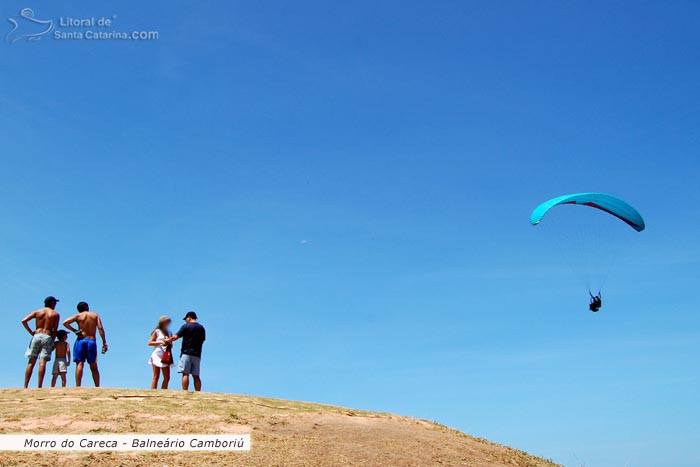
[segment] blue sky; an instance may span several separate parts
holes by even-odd
[[[199,2],[190,5],[128,1],[7,2],[0,12],[8,18],[30,5],[38,18],[115,17],[115,29],[159,31],[159,41],[59,41],[46,37],[35,43],[1,44],[0,101],[0,197],[0,289],[7,326],[6,363],[0,386],[20,387],[28,338],[18,321],[49,293],[62,299],[58,311],[67,316],[82,299],[103,315],[111,350],[100,362],[105,386],[147,388],[150,380],[146,340],[159,315],[197,310],[209,332],[203,360],[204,389],[320,402],[427,418],[573,466],[698,466],[698,415],[698,272],[700,96],[699,5],[695,2],[328,2]],[[573,278],[550,237],[527,223],[532,207],[551,196],[578,191],[606,191],[628,199],[645,215],[648,231],[628,237],[606,288],[604,309],[597,316],[586,311],[587,290]]]

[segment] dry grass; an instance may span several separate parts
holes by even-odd
[[[145,466],[154,467],[195,466],[300,467],[323,466],[434,466],[489,467],[494,466],[547,467],[555,464],[517,450],[472,437],[432,422],[388,414],[361,411],[308,403],[214,393],[186,394],[176,391],[158,391],[73,388],[42,390],[0,390],[0,433],[68,434],[133,433],[160,434],[188,434],[251,433],[252,451],[240,453],[74,453],[3,453],[0,459],[1,466]]]

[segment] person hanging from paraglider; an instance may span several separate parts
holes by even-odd
[[[544,217],[552,209],[558,206],[571,206],[575,205],[582,206],[596,210],[618,219],[637,232],[643,232],[647,227],[641,214],[631,205],[622,199],[608,194],[596,192],[583,192],[562,195],[548,200],[538,205],[530,215],[530,224],[536,226],[542,223]],[[586,257],[584,262],[586,267],[588,274],[583,274],[588,284],[590,297],[589,308],[590,312],[598,312],[602,306],[602,298],[600,290],[606,278],[601,273],[610,269],[611,263],[604,264],[598,250],[598,246],[606,247],[607,228],[601,224],[600,232],[585,233],[587,225],[581,230],[581,236],[591,238],[582,238],[581,246],[584,250],[591,246],[592,251],[585,252]],[[567,234],[565,243],[567,247],[571,242]],[[597,296],[593,294],[592,290],[598,290]],[[563,230],[559,233],[566,234],[568,230]],[[575,224],[565,228],[574,228]],[[600,237],[598,242],[595,237]]]
[[[590,311],[594,312],[598,312],[602,305],[602,299],[601,294],[599,291],[597,295],[593,295],[589,290],[589,294],[591,298],[589,305],[589,307]]]

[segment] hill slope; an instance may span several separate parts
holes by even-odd
[[[478,439],[431,422],[393,415],[353,410],[316,404],[215,393],[185,394],[178,391],[161,391],[73,388],[34,390],[0,390],[0,432],[6,434],[30,432],[36,434],[162,433],[166,434],[191,433],[203,434],[251,433],[252,451],[242,453],[30,453],[12,452],[1,455],[2,466],[154,466],[317,466],[464,466],[483,467],[500,466],[543,467],[556,465],[517,450]]]

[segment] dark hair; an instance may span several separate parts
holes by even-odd
[[[88,303],[84,302],[79,302],[77,306],[77,308],[78,312],[89,311],[89,307]]]
[[[67,336],[67,332],[64,330],[58,330],[56,333],[56,335],[57,339],[61,340],[62,338]]]

